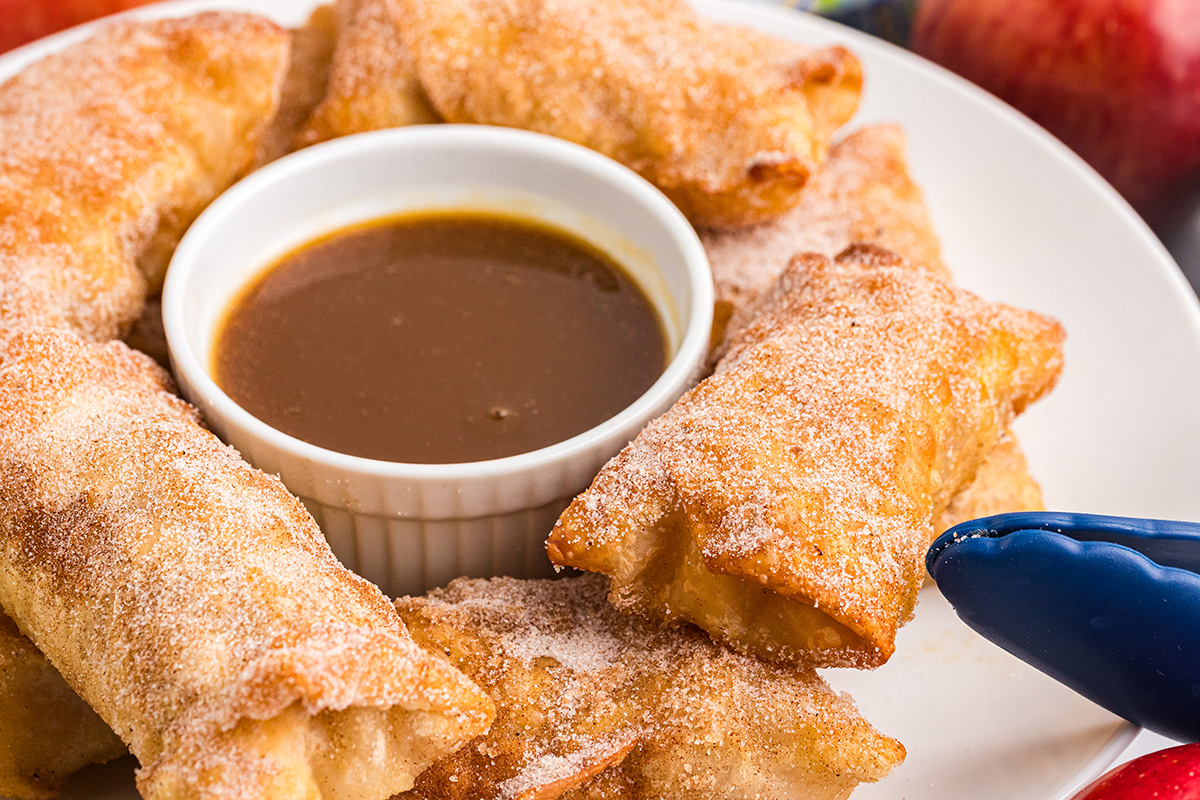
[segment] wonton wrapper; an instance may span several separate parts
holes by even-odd
[[[380,800],[408,788],[420,770],[488,728],[493,705],[467,678],[417,647],[380,590],[339,565],[310,516],[276,479],[250,467],[198,424],[194,410],[169,393],[165,375],[150,360],[119,343],[90,344],[65,331],[37,330],[14,334],[0,353],[0,604],[74,688],[123,739],[142,764],[137,785],[145,798],[335,798]]]

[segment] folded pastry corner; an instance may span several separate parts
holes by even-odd
[[[277,479],[256,471],[199,425],[195,411],[168,391],[168,378],[151,360],[120,343],[92,344],[67,331],[35,328],[11,335],[0,354],[0,604],[74,688],[128,745],[141,763],[138,786],[146,798],[386,798],[409,787],[419,771],[488,728],[493,711],[491,700],[457,670],[417,646],[382,593],[338,564],[310,516]]]
[[[777,278],[793,255],[806,252],[819,253],[832,257],[854,243],[871,243],[887,249],[947,280],[951,276],[941,257],[941,247],[919,186],[915,183],[909,168],[905,134],[898,124],[874,124],[852,132],[833,145],[825,162],[798,195],[796,206],[777,218],[760,225],[734,229],[703,229],[699,232],[713,271],[715,298],[713,344],[720,344],[726,323],[732,314]]]
[[[497,703],[497,719],[489,732],[422,774],[405,800],[649,800],[754,800],[767,797],[796,797],[819,800],[845,799],[858,783],[878,781],[905,757],[903,747],[864,720],[848,697],[834,693],[812,670],[764,663],[721,647],[693,627],[665,628],[617,612],[607,603],[605,582],[598,575],[554,581],[458,580],[424,598],[402,598],[396,605],[418,643],[443,654],[489,692]]]
[[[862,84],[861,64],[843,48],[812,49],[758,32],[705,20],[683,0],[508,0],[499,3],[470,0],[397,0],[403,15],[402,31],[419,80],[435,111],[448,122],[495,124],[541,132],[587,146],[626,164],[660,188],[697,225],[735,226],[764,221],[785,211],[797,202],[797,193],[824,158],[834,131],[856,111]]]
[[[0,333],[26,323],[68,327],[92,339],[111,339],[137,318],[147,295],[159,288],[175,243],[195,216],[252,164],[277,103],[288,56],[288,34],[265,18],[243,13],[212,12],[179,19],[115,22],[90,38],[36,62],[0,86]]]
[[[922,555],[933,534],[933,521],[971,480],[1017,414],[1052,387],[1061,369],[1063,328],[1044,316],[980,299],[879,249],[859,246],[833,260],[819,255],[797,256],[775,283],[735,318],[716,372],[645,429],[562,514],[546,544],[554,563],[608,574],[616,607],[664,621],[689,620],[738,649],[777,661],[830,666],[877,667],[893,653],[895,631],[911,615],[923,574]]]

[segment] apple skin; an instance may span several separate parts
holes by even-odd
[[[1172,204],[1200,178],[1200,3],[1196,0],[921,0],[914,26],[913,49],[1001,97],[1043,125],[1093,165],[1152,223],[1170,214]]]
[[[55,32],[99,17],[145,4],[152,0],[0,0],[0,53]]]
[[[1073,796],[1072,800],[1200,800],[1200,744],[1194,743],[1172,747],[1142,756],[1114,769]]]

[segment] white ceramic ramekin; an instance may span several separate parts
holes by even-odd
[[[459,576],[544,576],[551,571],[543,540],[569,499],[586,487],[604,463],[682,394],[698,372],[707,348],[713,301],[711,277],[702,245],[681,213],[649,183],[617,163],[584,148],[541,135],[485,126],[431,125],[351,136],[301,151],[255,172],[219,198],[191,226],[171,261],[163,296],[164,323],[175,372],[184,394],[201,409],[212,429],[262,470],[279,475],[290,490],[305,501],[341,561],[394,595],[423,592]],[[499,211],[554,224],[592,242],[623,263],[653,303],[665,324],[671,357],[667,370],[635,403],[605,423],[563,442],[521,455],[473,463],[433,465],[392,463],[345,455],[303,442],[266,425],[233,402],[210,377],[211,349],[220,322],[238,291],[283,255],[317,237],[362,221],[409,211],[441,208]]]

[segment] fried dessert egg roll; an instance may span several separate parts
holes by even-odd
[[[355,133],[409,125],[440,122],[440,118],[432,108],[417,77],[412,57],[401,35],[402,17],[396,0],[339,0],[334,7],[337,34],[325,93],[295,138],[293,146],[300,147]]]
[[[121,343],[91,344],[68,332],[42,329],[13,334],[0,357],[0,606],[141,761],[137,785],[145,798],[384,798],[409,788],[417,772],[488,728],[492,702],[460,672],[418,648],[380,590],[339,565],[312,519],[277,479],[253,469],[199,425],[195,411],[169,392],[165,372]]]
[[[920,188],[910,173],[904,132],[898,125],[882,124],[861,128],[837,142],[815,176],[799,193],[797,205],[785,214],[762,225],[730,230],[706,229],[699,232],[712,268],[716,298],[713,343],[719,344],[730,316],[778,278],[793,255],[812,252],[833,257],[854,243],[869,243],[883,247],[949,281],[950,273],[942,260],[941,247]]]
[[[54,668],[8,617],[0,614],[0,795],[28,800],[52,797],[59,792],[70,775],[86,765],[111,760],[126,753],[126,748],[117,736],[67,684]]]
[[[290,153],[294,149],[293,142],[311,114],[324,97],[328,87],[334,52],[338,43],[340,20],[334,4],[317,6],[302,25],[288,31],[290,56],[281,87],[278,108],[260,142],[255,168]]]
[[[547,545],[554,563],[608,574],[616,607],[664,621],[691,621],[737,649],[776,661],[831,666],[874,667],[891,657],[896,629],[911,616],[923,575],[922,557],[937,517],[997,445],[1015,415],[1053,386],[1061,369],[1063,328],[1046,316],[979,299],[882,250],[859,246],[837,258],[809,254],[795,258],[778,280],[735,320],[715,374],[692,390],[603,468],[593,484],[560,517]]]
[[[421,83],[435,111],[448,122],[495,124],[537,131],[585,145],[626,164],[658,186],[697,225],[733,226],[761,222],[783,213],[798,200],[797,192],[824,158],[833,132],[856,111],[863,78],[858,60],[841,47],[813,49],[754,31],[707,21],[682,0],[397,0],[402,16],[401,29]]]
[[[712,343],[715,351],[723,340],[729,319],[760,291],[770,286],[794,255],[811,252],[833,257],[851,245],[859,243],[876,244],[947,280],[952,279],[922,194],[910,171],[904,132],[897,124],[882,124],[865,127],[838,141],[814,178],[801,190],[799,204],[781,217],[761,225],[731,230],[702,230],[700,234],[712,267],[716,297]],[[1043,509],[1041,489],[1029,473],[1019,445],[1010,433],[982,464],[974,481],[961,489],[934,527],[939,533],[960,521],[1010,511]]]
[[[0,334],[24,323],[69,327],[87,337],[102,340],[118,336],[139,314],[147,294],[159,289],[172,250],[192,218],[253,163],[262,135],[274,113],[288,57],[288,34],[264,18],[240,13],[206,13],[191,18],[110,24],[91,38],[49,56],[0,85]]]
[[[654,800],[758,800],[762,798],[838,799],[847,797],[858,783],[878,781],[904,758],[903,746],[866,723],[847,696],[835,694],[812,670],[767,664],[722,648],[694,627],[666,628],[616,612],[607,602],[605,581],[597,575],[556,581],[458,580],[426,597],[400,599],[396,604],[415,639],[432,652],[442,653],[489,692],[497,704],[497,720],[488,733],[423,773],[405,800]]]

